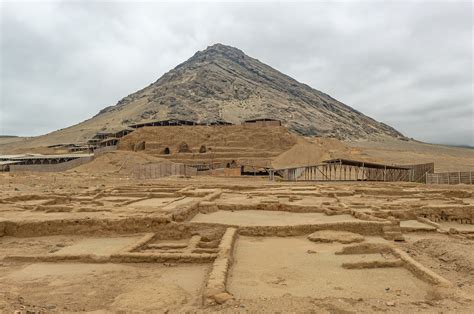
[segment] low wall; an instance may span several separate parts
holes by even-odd
[[[142,165],[138,165],[133,169],[132,173],[132,177],[136,179],[155,179],[170,176],[193,176],[197,175],[197,168],[189,167],[183,164],[177,163],[161,162],[163,163],[153,163]]]
[[[204,292],[204,301],[209,304],[215,300],[216,295],[226,293],[227,289],[226,286],[227,282],[228,272],[231,266],[233,253],[234,244],[237,236],[237,228],[228,228],[222,237],[219,247],[219,251],[213,265],[208,277]]]
[[[68,170],[74,168],[92,161],[93,157],[82,157],[66,162],[55,164],[44,164],[22,165],[10,165],[10,172],[22,172],[26,171],[37,172],[59,172]]]
[[[433,173],[426,173],[426,183],[429,184],[474,184],[474,171],[467,171],[463,172],[455,172]]]
[[[383,235],[384,233],[383,227],[392,226],[391,222],[367,221],[353,221],[349,222],[338,222],[313,224],[273,226],[242,226],[230,224],[195,222],[193,224],[204,226],[209,228],[218,227],[237,228],[240,235],[256,237],[262,237],[277,236],[282,237],[306,235],[317,231],[324,230],[346,231],[370,236]]]

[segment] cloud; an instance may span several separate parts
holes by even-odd
[[[472,30],[472,3],[456,1],[442,2],[415,1],[393,2],[300,2],[296,3],[272,2],[211,3],[103,2],[52,1],[48,2],[4,2],[1,8],[0,134],[39,135],[77,123],[94,115],[101,109],[114,104],[123,97],[157,80],[161,75],[193,55],[196,51],[218,42],[238,47],[248,54],[378,120],[393,126],[408,136],[429,142],[474,145]]]

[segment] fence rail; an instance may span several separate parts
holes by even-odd
[[[462,172],[448,172],[438,173],[426,174],[426,183],[429,184],[473,184],[474,180],[474,171],[468,171]]]

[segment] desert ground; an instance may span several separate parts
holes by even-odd
[[[157,180],[135,180],[123,175],[123,168],[104,171],[88,165],[61,173],[0,173],[0,311],[7,312],[173,312],[360,312],[474,312],[474,216],[474,187],[465,185],[429,185],[405,182],[271,182],[265,177],[170,177]]]
[[[0,172],[0,311],[23,313],[61,312],[337,312],[474,312],[474,185],[433,185],[412,182],[352,181],[284,181],[280,178],[270,181],[268,176],[244,171],[249,167],[264,169],[316,165],[333,157],[396,165],[434,162],[436,172],[474,170],[474,150],[386,138],[375,141],[343,141],[332,138],[298,136],[283,127],[246,127],[241,125],[220,127],[196,126],[144,127],[121,138],[114,150],[96,153],[92,160],[63,172],[34,172],[44,165],[26,165],[23,171]],[[206,164],[227,168],[188,173],[147,178],[134,175],[138,166],[166,165],[193,167]],[[66,154],[65,148],[49,147],[38,139],[34,148],[28,140],[6,138],[0,148],[5,153]]]

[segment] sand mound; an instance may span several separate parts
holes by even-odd
[[[71,171],[91,173],[107,173],[130,174],[136,165],[165,162],[169,163],[171,162],[142,153],[123,151],[114,151],[112,152],[108,152],[98,156],[93,161],[75,168]]]
[[[272,162],[274,168],[296,167],[300,166],[320,164],[322,161],[333,158],[341,158],[353,155],[352,151],[342,142],[336,139],[324,138],[316,138],[308,139],[299,137],[297,143],[292,147],[275,158]]]
[[[326,230],[322,231],[318,231],[311,234],[308,237],[309,240],[315,242],[322,242],[326,243],[333,242],[338,242],[346,244],[347,243],[362,242],[364,239],[364,237],[358,234],[344,231],[339,231]]]

